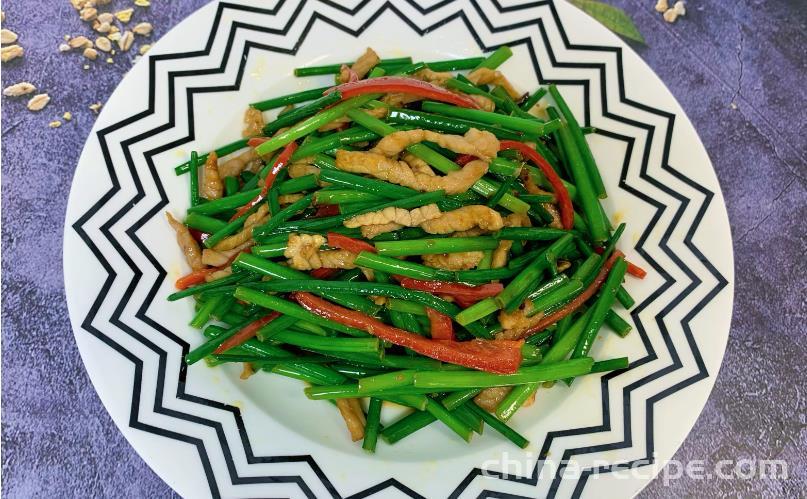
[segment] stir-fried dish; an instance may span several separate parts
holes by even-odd
[[[297,76],[333,74],[337,83],[251,104],[244,117],[243,139],[202,155],[195,152],[175,172],[190,175],[190,209],[182,222],[166,214],[192,272],[178,279],[170,300],[192,297],[196,312],[189,324],[201,330],[206,340],[186,355],[186,363],[242,364],[244,380],[259,371],[303,380],[305,397],[334,403],[353,440],[374,452],[380,434],[390,445],[439,420],[465,441],[488,425],[521,448],[529,442],[506,423],[523,406],[529,406],[539,390],[566,389],[579,376],[628,368],[628,358],[593,360],[590,350],[603,325],[622,337],[632,328],[614,309],[629,309],[634,301],[622,285],[626,273],[642,278],[645,271],[627,262],[616,246],[625,224],[613,227],[600,204],[606,190],[585,136],[594,130],[581,127],[554,85],[524,95],[498,68],[512,53],[503,46],[488,56],[413,64],[411,58],[382,59],[370,48],[353,63],[297,69]],[[385,402],[413,408],[410,413],[382,427],[381,412]]]

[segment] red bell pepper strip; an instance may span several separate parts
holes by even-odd
[[[360,95],[375,93],[403,93],[452,104],[465,108],[480,109],[474,100],[465,95],[453,93],[443,88],[424,81],[403,77],[385,76],[345,83],[331,88],[325,91],[324,95],[336,91],[340,92],[344,100]]]
[[[297,150],[297,142],[290,142],[278,156],[275,162],[264,180],[264,185],[261,191],[258,195],[243,206],[231,217],[230,221],[237,219],[266,198],[268,192],[281,169],[289,163],[292,155]]]
[[[176,289],[183,290],[191,286],[205,282],[207,276],[217,271],[222,270],[231,264],[240,253],[237,254],[232,256],[225,264],[217,267],[211,267],[194,271],[186,275],[179,278],[175,283]],[[250,253],[252,248],[247,248],[241,252],[242,253]]]
[[[367,242],[356,239],[340,234],[333,232],[327,232],[327,242],[328,246],[335,248],[346,250],[353,253],[358,253],[365,251],[376,253],[377,251],[373,245]]]
[[[574,213],[571,198],[568,192],[560,178],[552,167],[536,150],[521,142],[510,140],[502,140],[500,143],[500,150],[515,149],[526,159],[537,165],[549,182],[557,199],[560,213],[561,223],[564,229],[569,230],[573,229],[574,219]]]
[[[189,228],[189,231],[192,237],[199,243],[204,243],[204,242],[210,235],[210,234],[196,230],[198,229]]]
[[[207,276],[216,270],[216,268],[208,268],[195,271],[179,278],[175,282],[176,289],[181,290],[187,289],[189,287],[205,282]]]
[[[309,274],[312,278],[320,280],[324,280],[334,276],[339,272],[339,269],[322,267],[320,268],[314,269],[309,272]]]
[[[247,143],[249,147],[254,148],[270,139],[268,138],[270,137],[254,137],[249,139]]]
[[[627,267],[626,271],[631,275],[640,279],[643,279],[647,275],[647,271],[640,267],[630,262],[625,262],[627,263]]]
[[[454,300],[452,301],[461,308],[464,309],[469,307],[481,300],[468,299],[464,297],[448,295],[444,294],[440,294],[439,297],[448,301]]]
[[[648,273],[642,268],[626,260],[627,266],[627,273],[642,280]],[[598,254],[603,254],[604,249],[600,247],[593,249]]]
[[[438,360],[498,374],[511,374],[517,370],[522,360],[521,348],[524,340],[485,340],[477,339],[461,342],[429,339],[413,333],[385,324],[379,320],[364,314],[339,306],[309,293],[295,291],[292,296],[299,304],[311,312],[342,324],[361,329],[377,337],[398,345],[409,348],[422,355]]]
[[[462,155],[458,155],[455,159],[454,162],[460,166],[464,166],[468,163],[476,159],[477,159],[477,157],[469,154],[460,154]]]
[[[320,205],[317,209],[312,218],[319,218],[324,217],[335,216],[340,214],[339,205]]]
[[[520,337],[524,338],[540,331],[574,312],[576,310],[595,294],[605,280],[616,259],[625,256],[619,251],[614,251],[610,258],[604,264],[595,278],[592,283],[573,299],[561,308],[554,312],[544,317],[537,323],[520,335]]]
[[[496,296],[503,290],[504,286],[500,283],[491,283],[475,286],[465,284],[441,281],[420,280],[401,276],[395,276],[403,288],[434,293],[439,293],[476,301],[486,298]]]
[[[277,312],[273,312],[246,325],[232,336],[220,344],[213,353],[218,354],[225,352],[234,347],[239,346],[255,336],[256,336],[258,330],[268,323],[280,316],[281,314]]]
[[[452,319],[447,315],[439,312],[429,307],[426,307],[427,316],[430,324],[430,334],[432,339],[437,340],[455,341]]]

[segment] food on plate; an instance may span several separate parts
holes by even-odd
[[[353,440],[374,452],[379,437],[392,444],[438,420],[466,441],[486,424],[522,448],[529,442],[506,423],[519,408],[530,404],[541,386],[571,384],[576,376],[628,368],[627,357],[594,361],[590,349],[603,325],[623,337],[632,328],[614,309],[629,309],[634,301],[623,286],[626,273],[642,278],[646,272],[628,261],[616,247],[625,225],[612,226],[601,205],[606,190],[583,129],[554,85],[523,94],[499,67],[513,54],[503,46],[488,56],[423,63],[408,58],[384,59],[369,47],[355,62],[297,69],[297,76],[335,75],[335,84],[253,103],[244,115],[244,138],[204,154],[192,153],[189,161],[175,168],[178,175],[189,174],[190,206],[182,223],[167,215],[191,272],[178,279],[169,300],[191,297],[196,307],[190,325],[203,331],[205,341],[185,355],[188,365],[203,360],[211,366],[242,362],[244,379],[254,372],[272,373],[305,381],[308,399],[333,401]],[[381,429],[380,420],[384,402],[411,407],[412,412]]]

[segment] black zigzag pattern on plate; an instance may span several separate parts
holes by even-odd
[[[98,138],[112,186],[96,203],[73,224],[74,229],[101,264],[107,277],[87,316],[82,321],[82,327],[131,362],[135,369],[129,427],[194,445],[198,450],[212,495],[219,496],[219,491],[204,440],[143,423],[139,417],[144,361],[92,325],[118,273],[85,231],[84,225],[100,212],[120,190],[120,184],[113,166],[107,136],[153,114],[155,105],[156,65],[161,62],[209,55],[221,27],[223,13],[228,9],[274,16],[287,4],[282,0],[273,9],[267,9],[224,3],[219,3],[205,48],[199,51],[149,57],[149,102],[146,110],[99,131]],[[189,350],[186,343],[146,314],[166,273],[136,234],[138,230],[167,204],[167,197],[158,177],[152,157],[194,139],[193,96],[198,93],[238,90],[250,50],[257,49],[294,55],[316,22],[324,22],[353,36],[358,36],[384,12],[392,12],[421,36],[457,19],[461,20],[482,50],[494,49],[485,45],[464,11],[460,10],[426,27],[419,27],[389,1],[377,9],[362,26],[354,30],[316,11],[307,21],[300,37],[290,50],[246,41],[235,81],[232,85],[187,89],[189,135],[146,152],[145,156],[150,174],[157,188],[160,201],[124,232],[159,273],[135,316],[182,347],[183,356]],[[110,318],[111,323],[155,353],[159,357],[154,412],[166,416],[215,429],[227,466],[230,480],[234,485],[260,483],[295,483],[309,498],[315,495],[301,476],[239,476],[221,423],[162,406],[168,355],[164,350],[121,319],[121,315],[143,274],[110,231],[115,223],[146,196],[130,150],[132,145],[175,127],[175,110],[172,106],[167,123],[120,142],[137,194],[101,225],[100,231],[134,274]],[[654,403],[708,376],[688,323],[726,284],[726,280],[695,246],[692,239],[713,197],[713,193],[667,164],[675,115],[630,100],[625,97],[621,49],[613,47],[583,46],[570,44],[553,3],[544,1],[504,8],[494,0],[495,8],[502,13],[547,6],[567,49],[613,53],[617,58],[619,94],[622,103],[659,116],[668,121],[662,168],[703,195],[696,219],[688,229],[685,244],[715,276],[717,284],[681,321],[688,345],[697,364],[698,374],[664,390],[646,401],[646,447],[648,459],[653,456],[653,409]],[[665,243],[690,202],[689,198],[647,175],[649,151],[655,127],[607,111],[605,64],[556,61],[542,18],[500,27],[494,27],[475,0],[471,5],[490,31],[496,33],[534,25],[541,34],[553,67],[599,69],[602,84],[600,89],[604,116],[647,131],[648,139],[643,155],[640,177],[676,199],[680,204],[662,239],[661,248],[690,279],[690,285],[671,302],[656,318],[659,328],[665,328],[662,318],[703,283]],[[601,130],[602,135],[627,142],[627,151],[620,178],[621,187],[654,208],[655,214],[635,247],[666,282],[633,310],[633,316],[648,355],[631,363],[631,369],[658,358],[638,314],[674,283],[673,277],[642,247],[667,206],[649,197],[626,182],[627,170],[635,138]],[[311,456],[254,456],[238,408],[185,393],[183,365],[176,395],[178,399],[226,411],[234,418],[248,463],[302,462],[308,465],[333,497],[342,497]],[[168,72],[169,102],[175,99],[175,78],[224,73],[233,48],[236,32],[242,29],[286,36],[307,2],[299,2],[286,27],[275,29],[238,22],[232,22],[220,66],[211,69]],[[611,427],[608,382],[622,373],[612,373],[601,378],[603,424],[595,427],[571,429],[550,433],[543,443],[542,453],[550,448],[553,439],[564,436],[609,431]],[[668,334],[662,334],[673,364],[624,388],[623,401],[629,409],[632,391],[683,366]],[[563,457],[631,446],[630,411],[625,410],[624,441],[605,445],[566,450]],[[390,486],[411,497],[421,497],[396,479],[390,479],[355,495],[364,498]],[[508,41],[511,46],[526,45],[539,80],[547,84],[529,38]],[[557,80],[558,85],[582,85],[586,102],[585,121],[590,122],[590,82],[586,80]],[[322,0],[327,5],[352,15],[366,9],[369,2],[364,0],[351,10],[334,2]],[[474,469],[457,486],[451,497],[458,497],[482,470]],[[452,3],[445,0],[425,8],[410,0],[410,5],[423,14],[434,12]],[[535,485],[538,480],[540,463],[530,476],[500,478]],[[575,489],[575,497],[581,493],[588,477],[594,472],[608,472],[609,468],[585,471]],[[554,495],[560,482],[560,469],[553,479],[550,495]],[[491,490],[483,492],[482,496],[505,497]]]

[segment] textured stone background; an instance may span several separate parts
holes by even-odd
[[[736,257],[736,298],[732,330],[724,363],[706,408],[676,457],[683,460],[703,459],[708,469],[721,459],[786,459],[790,464],[790,480],[677,480],[666,485],[657,480],[642,493],[642,497],[797,497],[807,490],[804,386],[805,340],[805,277],[807,273],[807,184],[807,111],[807,10],[802,0],[690,0],[688,17],[669,26],[652,10],[653,0],[613,0],[632,14],[649,45],[636,49],[667,84],[696,126],[716,167],[729,210]],[[6,27],[17,32],[26,51],[25,59],[3,65],[2,86],[29,80],[54,98],[49,106],[37,114],[25,110],[25,99],[2,98],[2,274],[2,397],[3,493],[8,497],[171,497],[176,495],[140,459],[115,428],[89,382],[74,343],[65,306],[61,264],[63,218],[73,170],[95,117],[87,106],[106,99],[130,66],[135,54],[118,55],[113,66],[97,60],[88,71],[79,55],[56,52],[63,35],[87,33],[67,0],[38,1],[34,15],[29,1],[5,0]],[[155,1],[149,11],[138,10],[135,19],[153,21],[156,39],[205,2],[198,0]],[[55,130],[46,125],[65,111],[72,111],[74,120]]]

